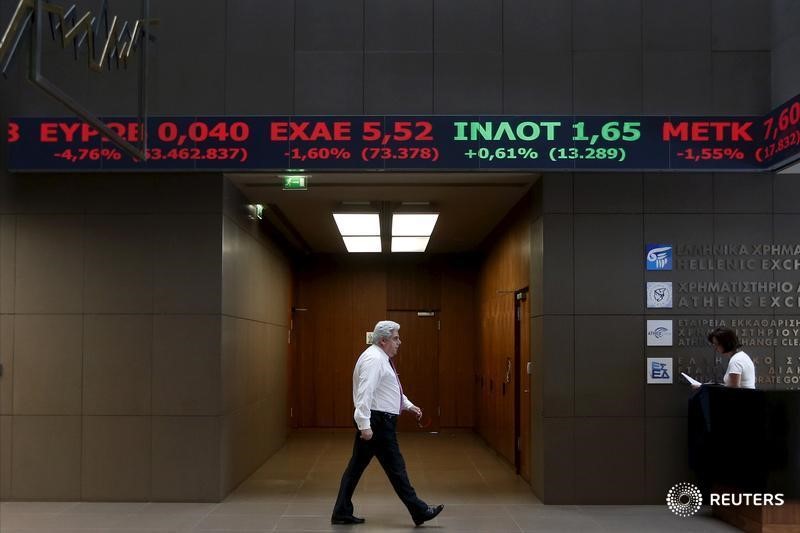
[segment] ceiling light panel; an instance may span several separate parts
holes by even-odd
[[[391,242],[391,252],[424,252],[426,249],[429,241],[429,237],[392,237]]]
[[[333,214],[338,230],[342,236],[380,236],[380,228],[379,217],[377,213],[335,213]]]
[[[392,219],[392,236],[430,236],[438,219],[438,213],[415,214],[402,214],[394,213]]]
[[[349,253],[366,253],[381,252],[381,240],[379,236],[344,236],[343,238],[346,248]]]

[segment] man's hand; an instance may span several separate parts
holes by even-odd
[[[414,406],[409,409],[409,410],[415,414],[417,419],[418,420],[422,418],[422,411],[419,407],[415,406]]]
[[[360,438],[366,441],[368,441],[372,439],[373,435],[373,431],[370,429],[363,429],[365,430],[361,430],[361,434]]]

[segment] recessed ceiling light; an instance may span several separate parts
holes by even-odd
[[[395,237],[397,236],[391,238],[391,252],[425,252],[430,237]]]
[[[381,240],[379,236],[344,236],[343,239],[348,252],[353,253],[358,253],[381,252]]]
[[[437,221],[438,217],[438,213],[412,214],[399,213],[394,213],[392,219],[392,236],[430,236]]]
[[[377,213],[334,213],[333,215],[339,231],[342,236],[380,236],[380,228],[379,217]]]

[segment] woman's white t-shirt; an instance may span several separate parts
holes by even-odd
[[[745,352],[739,351],[731,357],[724,378],[725,385],[729,385],[729,374],[740,374],[740,387],[743,388],[755,389],[755,370],[753,362]]]

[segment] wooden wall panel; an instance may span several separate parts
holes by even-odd
[[[440,316],[441,328],[439,339],[439,379],[441,414],[440,423],[442,427],[459,427],[470,428],[475,426],[475,406],[473,390],[475,385],[477,342],[477,311],[475,303],[476,264],[474,259],[460,258],[458,262],[451,262],[443,268],[441,277],[442,305]]]
[[[401,324],[400,334],[402,342],[395,364],[403,390],[409,399],[423,411],[423,419],[427,425],[426,431],[438,431],[440,426],[440,418],[438,414],[440,399],[438,380],[439,355],[438,350],[439,331],[437,326],[438,316],[418,316],[415,311],[388,311],[388,318]],[[398,422],[398,430],[416,432],[421,430],[412,416],[402,416]]]
[[[296,346],[297,378],[294,383],[299,427],[348,427],[352,425],[352,373],[356,358],[366,348],[365,331],[371,331],[377,321],[387,318],[390,310],[436,310],[442,329],[439,333],[438,404],[442,409],[441,427],[473,427],[475,419],[474,384],[478,334],[475,329],[477,261],[463,256],[423,256],[408,258],[314,256],[298,268],[295,307],[308,309],[294,312]],[[432,388],[438,380],[432,380]]]
[[[314,409],[313,405],[314,389],[314,366],[313,362],[314,346],[316,340],[312,333],[313,318],[307,309],[314,293],[312,282],[313,277],[307,272],[301,271],[296,274],[296,281],[295,300],[292,313],[293,331],[293,339],[296,345],[294,353],[295,359],[293,363],[297,377],[293,385],[297,388],[291,395],[295,402],[292,408],[297,426],[303,427],[313,426]],[[302,310],[294,310],[298,308]]]
[[[390,310],[437,310],[441,308],[441,274],[440,261],[431,259],[425,256],[404,258],[398,257],[387,264],[387,305]]]
[[[333,276],[329,276],[325,284],[318,278],[314,280],[315,289],[314,298],[309,305],[308,317],[312,320],[311,329],[314,340],[312,360],[314,381],[314,424],[318,426],[330,426],[334,424],[334,416],[337,396],[335,395],[337,360],[333,355],[342,353],[342,339],[348,333],[340,328],[330,328],[330,318],[340,313],[340,309],[346,309],[352,304],[349,300],[350,293],[340,273],[333,270]]]
[[[347,352],[335,355],[341,366],[340,373],[336,378],[338,387],[336,405],[336,427],[352,425],[353,408],[352,403],[352,374],[356,360],[367,347],[365,340],[365,332],[373,330],[375,323],[386,318],[386,274],[380,264],[366,262],[341,266],[349,280],[352,297],[352,305],[350,312],[341,317],[342,321],[349,319],[349,324],[345,325],[350,343]]]
[[[519,378],[518,369],[514,367],[515,329],[515,292],[530,287],[530,259],[531,195],[526,195],[487,240],[490,244],[484,261],[480,269],[478,283],[478,315],[479,328],[478,381],[484,385],[478,389],[478,430],[491,446],[513,464],[515,459],[515,422],[516,418],[515,393]],[[509,359],[512,364],[511,381],[506,383],[506,371]]]
[[[352,271],[353,288],[354,292],[351,327],[354,331],[352,349],[354,356],[351,361],[351,371],[357,357],[367,346],[365,340],[365,333],[373,330],[374,326],[378,321],[386,319],[387,301],[387,274],[380,264],[371,263],[354,267]]]

